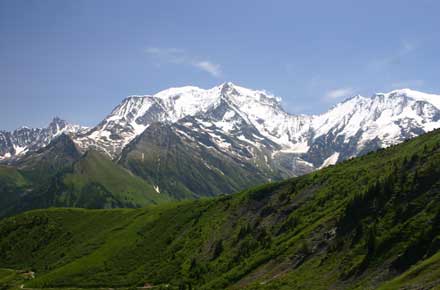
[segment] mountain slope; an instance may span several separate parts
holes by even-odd
[[[138,207],[170,200],[168,194],[158,194],[150,184],[140,178],[135,176],[124,168],[116,164],[101,153],[93,151],[88,151],[82,156],[69,136],[63,134],[56,138],[46,147],[19,160],[14,166],[0,166],[0,180],[4,181],[0,187],[0,216],[9,215],[35,208],[64,207],[104,208],[121,207]]]
[[[0,216],[2,216],[2,213],[8,210],[9,207],[20,202],[20,195],[24,192],[28,185],[28,181],[26,179],[16,168],[2,165],[0,165],[0,204],[2,205],[0,209]]]
[[[58,173],[69,167],[83,155],[78,150],[75,144],[68,135],[62,134],[54,138],[48,146],[42,148],[32,154],[29,154],[18,160],[13,164],[17,168],[31,181],[39,183],[44,183]]]
[[[29,154],[18,160],[14,166],[0,165],[3,170],[0,170],[0,178],[5,179],[4,188],[0,191],[1,199],[0,216],[15,213],[34,208],[45,207],[50,206],[50,203],[37,203],[34,197],[44,195],[59,173],[69,169],[73,164],[81,155],[72,140],[66,134],[62,134],[55,138],[48,146],[40,149],[33,154]],[[10,178],[12,174],[17,178]]]
[[[143,178],[155,186],[156,190],[173,196],[179,199],[193,197],[211,196],[226,193],[231,193],[246,187],[264,182],[277,175],[268,168],[260,168],[248,160],[244,160],[232,154],[228,154],[217,148],[215,143],[211,141],[210,136],[200,131],[198,135],[194,134],[190,137],[187,127],[179,124],[167,124],[155,123],[148,128],[136,139],[126,147],[122,153],[119,163],[135,174]],[[242,149],[236,144],[232,144],[238,150]],[[221,136],[227,140],[228,136]],[[185,119],[187,124],[190,119]]]
[[[437,107],[440,96],[433,95],[429,98],[425,94],[405,89],[407,90],[398,90],[385,94],[377,94],[371,97],[356,96],[337,105],[325,113],[314,118],[312,126],[313,136],[309,142],[310,148],[305,155],[305,159],[311,162],[316,166],[321,165],[323,160],[335,154],[339,155],[335,162],[367,153],[374,150],[397,144],[405,140],[440,127],[440,107]],[[423,99],[419,95],[425,96]]]
[[[12,132],[0,131],[0,161],[7,161],[9,162],[24,157],[28,153],[34,152],[46,146],[54,139],[62,134],[75,134],[87,131],[88,128],[77,125],[70,124],[56,116],[46,128],[35,128],[22,127]]]
[[[394,289],[399,286],[408,289],[419,289],[423,286],[439,286],[440,204],[438,196],[440,188],[440,131],[435,131],[396,146],[344,162],[304,176],[247,190],[235,195],[136,209],[101,210],[59,209],[32,211],[0,221],[0,267],[17,269],[30,268],[36,270],[36,279],[25,283],[27,287],[117,287],[149,284],[168,285],[172,289],[318,289]]]
[[[119,166],[98,152],[94,151],[89,151],[73,165],[73,170],[63,176],[63,183],[66,187],[68,192],[79,193],[83,196],[79,196],[78,204],[74,204],[77,207],[108,208],[117,207],[138,207],[170,200],[167,194],[158,194],[151,185],[140,178],[135,176],[127,170]],[[85,203],[85,200],[89,199],[95,189],[105,195],[94,199]]]

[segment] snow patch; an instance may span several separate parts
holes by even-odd
[[[338,152],[336,152],[331,155],[331,156],[327,158],[319,168],[320,169],[321,169],[330,165],[335,165],[338,160],[340,153]]]

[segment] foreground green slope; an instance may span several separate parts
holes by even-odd
[[[440,286],[440,131],[435,131],[394,147],[345,162],[305,176],[248,190],[232,196],[160,205],[139,209],[95,210],[73,209],[54,209],[33,211],[0,220],[0,268],[21,270],[30,268],[36,272],[36,278],[25,283],[25,287],[126,287],[148,283],[155,285],[169,285],[168,289],[242,289],[428,289]]]
[[[0,166],[0,216],[9,215],[32,209],[54,207],[108,208],[123,207],[139,207],[151,204],[155,204],[170,200],[169,195],[157,193],[147,181],[135,176],[124,168],[118,165],[102,154],[95,151],[90,151],[83,155],[79,153],[68,136],[62,135],[44,149],[23,159],[16,166]]]

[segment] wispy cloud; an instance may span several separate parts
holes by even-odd
[[[324,98],[328,100],[332,100],[344,97],[348,97],[353,95],[355,92],[355,90],[351,88],[347,87],[343,88],[339,88],[331,90],[325,93]]]
[[[145,51],[148,55],[156,61],[163,63],[167,63],[185,65],[193,67],[208,73],[212,76],[217,78],[222,76],[222,72],[221,65],[205,59],[199,57],[195,57],[191,56],[184,50],[177,48],[168,48],[148,47]]]
[[[418,47],[414,42],[408,41],[402,41],[402,42],[399,48],[392,54],[372,60],[369,64],[370,69],[371,68],[380,69],[390,65],[397,64],[401,63],[404,59],[407,56],[416,50]]]
[[[192,65],[211,74],[212,76],[219,77],[221,76],[221,69],[220,65],[213,63],[209,61],[198,61],[193,63],[192,64]]]

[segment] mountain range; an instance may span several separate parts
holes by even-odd
[[[128,97],[95,127],[86,128],[55,118],[47,128],[38,129],[22,128],[1,134],[0,195],[0,289],[134,289],[139,287],[161,289],[435,289],[440,286],[440,178],[440,139],[439,96],[403,89],[368,97],[354,96],[336,105],[327,112],[317,116],[291,115],[282,109],[280,99],[266,92],[250,90],[230,83],[226,83],[208,90],[191,87],[170,89],[151,96]]]
[[[0,289],[140,289],[260,289],[382,289],[438,289],[440,273],[440,130],[436,130],[405,142],[298,177],[254,187],[235,194],[177,202],[171,202],[135,209],[86,209],[56,208],[35,210],[0,219]],[[88,166],[82,163],[70,177],[75,177]]]
[[[11,183],[10,192],[19,192],[21,198],[36,190],[35,183],[56,184],[58,195],[43,203],[71,206],[83,204],[79,192],[92,188],[100,196],[98,204],[87,202],[88,207],[95,205],[114,207],[128,203],[120,199],[103,201],[102,196],[111,195],[112,190],[108,184],[109,177],[72,184],[65,175],[72,174],[83,160],[91,157],[105,160],[107,173],[123,172],[146,184],[143,191],[151,202],[155,193],[167,199],[195,198],[234,192],[256,184],[304,174],[381,148],[390,146],[440,127],[440,95],[428,94],[407,89],[396,90],[388,93],[378,93],[368,97],[358,95],[347,99],[320,115],[291,115],[281,107],[281,99],[265,91],[248,89],[228,82],[207,90],[191,86],[168,89],[153,95],[127,97],[99,124],[90,128],[70,124],[58,118],[54,119],[47,128],[40,129],[20,128],[12,132],[0,131],[0,162],[10,170],[16,170],[21,180],[25,180],[28,187],[16,186],[15,180]],[[69,150],[59,150],[55,156],[49,144],[57,143],[67,145]],[[73,200],[61,202],[59,196],[66,195],[66,191],[75,192]],[[40,171],[44,171],[45,178],[34,178]],[[132,202],[133,207],[146,203]],[[131,196],[124,196],[130,200],[140,200]],[[53,165],[58,159],[63,161]]]

